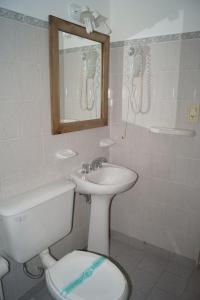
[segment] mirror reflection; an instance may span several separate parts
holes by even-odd
[[[102,62],[101,47],[101,43],[90,40],[71,34],[65,32],[59,31],[59,58],[60,106],[60,123],[68,123],[78,121],[97,119],[101,118],[101,75],[102,71],[101,68]]]

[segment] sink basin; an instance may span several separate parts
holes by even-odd
[[[103,163],[102,167],[98,169],[87,174],[83,174],[80,169],[71,174],[71,178],[76,184],[76,190],[81,193],[89,194],[104,195],[111,195],[123,192],[127,190],[133,186],[137,180],[138,176],[135,172],[127,168],[112,164],[107,163]]]
[[[111,200],[115,194],[123,192],[129,189],[137,182],[138,176],[135,172],[127,168],[112,164],[107,163],[103,163],[101,168],[94,170],[87,174],[83,174],[81,169],[78,170],[69,175],[76,185],[76,191],[83,194],[91,194],[91,201],[90,220],[88,240],[88,250],[94,252],[109,256],[109,213]]]

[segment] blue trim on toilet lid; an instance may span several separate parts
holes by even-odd
[[[80,274],[80,276],[75,279],[68,284],[60,291],[61,295],[65,297],[66,296],[70,293],[75,289],[78,287],[91,277],[96,269],[100,267],[106,259],[105,257],[101,256],[96,260],[87,268]]]

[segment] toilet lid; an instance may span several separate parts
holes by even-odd
[[[109,260],[102,256],[93,253],[81,251],[73,251],[73,252],[65,256],[54,265],[46,270],[46,276],[47,284],[52,294],[56,299],[79,300],[117,300],[124,299],[124,297],[127,293],[127,282],[121,271]]]

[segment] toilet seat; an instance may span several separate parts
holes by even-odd
[[[121,271],[109,260],[99,255],[90,252],[78,251],[73,251],[73,252],[65,256],[54,265],[46,270],[46,279],[47,285],[53,297],[58,300],[126,300],[128,293],[127,281]]]

